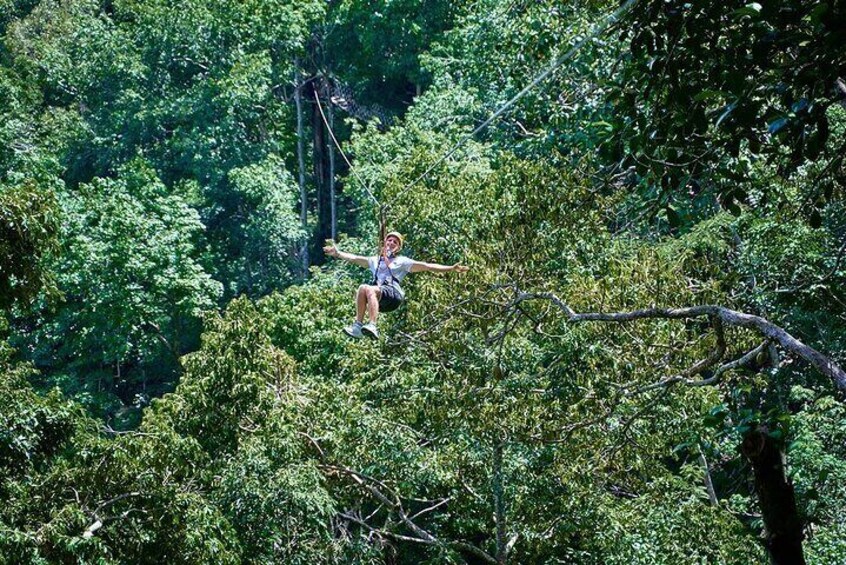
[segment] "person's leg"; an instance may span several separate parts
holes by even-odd
[[[356,319],[352,325],[344,327],[343,330],[346,334],[354,338],[362,338],[362,330],[365,311],[368,299],[368,285],[361,285],[358,289],[356,295]]]
[[[368,300],[368,285],[360,285],[356,295],[356,322],[363,323],[366,308]]]
[[[379,300],[381,297],[381,288],[377,286],[367,286],[367,300],[369,319],[370,323],[376,324],[379,312]]]
[[[369,322],[361,327],[362,333],[368,337],[375,339],[379,338],[379,333],[376,324],[379,312],[379,301],[382,295],[382,291],[380,287],[376,286],[367,286],[366,295],[367,293],[367,308],[369,316]]]

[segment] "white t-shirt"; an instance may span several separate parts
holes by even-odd
[[[373,256],[368,258],[369,267],[378,284],[382,284],[386,281],[391,283],[391,274],[397,282],[401,282],[406,275],[410,272],[413,262],[410,258],[403,256],[396,256],[388,262],[379,256]]]

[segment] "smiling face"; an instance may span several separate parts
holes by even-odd
[[[399,250],[400,246],[400,240],[396,236],[390,235],[385,240],[385,245],[386,251],[390,254],[395,254]]]

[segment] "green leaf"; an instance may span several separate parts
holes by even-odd
[[[723,111],[714,126],[719,127],[722,122],[733,112],[737,105],[735,102],[734,102],[725,106]]]
[[[776,133],[782,129],[786,126],[788,122],[788,118],[780,118],[773,121],[768,124],[768,131],[771,135]]]
[[[829,7],[828,3],[820,2],[813,8],[807,17],[814,25],[818,25],[822,24],[825,16],[829,12]]]
[[[694,98],[695,101],[704,101],[724,98],[728,95],[724,92],[719,90],[713,90],[707,89],[698,93]]]
[[[756,16],[760,13],[762,9],[762,5],[758,2],[747,4],[747,5],[734,11],[733,15],[737,17],[750,16]]]

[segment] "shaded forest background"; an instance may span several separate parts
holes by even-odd
[[[841,0],[746,2],[636,1],[602,33],[590,35],[620,3],[603,1],[279,0],[0,0],[0,563],[765,563],[843,563],[846,558],[846,381],[836,374],[846,363],[846,4]],[[350,342],[339,329],[353,317],[352,293],[368,274],[322,256],[323,240],[334,237],[345,251],[374,254],[379,226],[370,191],[388,208],[388,227],[407,234],[406,251],[413,259],[470,265],[466,276],[409,276],[407,305],[380,320],[383,340]],[[544,69],[587,37],[575,56],[419,182],[412,182]],[[822,354],[830,364],[827,371],[758,323],[738,324],[719,313],[656,315],[657,309],[715,305],[762,320]],[[635,321],[583,321],[575,312],[627,313],[653,308]],[[331,141],[321,108],[352,164],[352,171]]]

